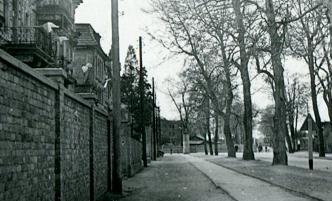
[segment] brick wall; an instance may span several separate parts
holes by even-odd
[[[23,73],[18,68],[12,68],[10,64],[0,59],[0,200],[54,200],[54,154],[55,126],[54,116],[55,112],[54,108],[55,102],[55,90],[38,81],[35,78]]]
[[[143,168],[142,155],[142,143],[139,141],[131,137],[131,127],[129,122],[125,121],[126,122],[122,122],[121,127],[122,128],[121,133],[121,145],[122,169],[122,174],[125,176],[129,177],[134,176],[134,174],[138,172]]]
[[[110,188],[112,156],[111,120],[107,112],[86,102],[71,92],[47,78],[37,73],[31,68],[17,60],[0,49],[0,201],[33,200],[89,201],[96,200]],[[141,143],[129,139],[128,142],[132,151],[128,156],[135,166],[135,172],[140,169],[141,154]]]
[[[96,197],[100,197],[103,193],[107,191],[108,179],[107,181],[108,173],[108,160],[107,156],[108,156],[109,139],[107,134],[108,132],[108,127],[107,129],[108,124],[107,119],[103,114],[96,112],[95,114],[96,118],[95,125],[94,146],[94,168],[95,176],[94,174],[95,180],[95,188],[94,186]]]
[[[90,160],[89,162],[90,152],[90,108],[79,103],[68,96],[64,95],[63,111],[61,113],[61,127],[62,131],[60,135],[60,154],[61,180],[61,191],[63,200],[89,200],[90,194]]]

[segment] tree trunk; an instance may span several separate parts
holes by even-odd
[[[275,12],[273,2],[273,0],[266,0],[266,11],[268,27],[268,32],[270,37],[271,49],[271,56],[274,78],[275,90],[274,94],[275,106],[275,126],[273,140],[273,155],[274,153],[273,161],[273,165],[287,165],[288,163],[285,142],[286,120],[286,102],[285,93],[284,74],[283,76],[284,71],[281,60],[281,55],[283,46],[283,42],[282,38],[278,35],[278,27],[276,21]]]
[[[205,135],[207,135],[204,130],[205,127],[204,124],[200,124],[199,129],[199,131],[202,135],[204,142],[203,140],[204,144],[204,149],[205,155],[208,155],[207,142],[207,136]]]
[[[218,36],[220,40],[220,47],[222,55],[225,74],[226,80],[225,87],[226,93],[226,113],[224,119],[224,133],[225,135],[228,154],[228,157],[236,157],[236,154],[233,139],[231,134],[230,121],[232,108],[233,98],[234,98],[232,86],[231,73],[230,66],[231,66],[228,58],[226,54],[226,49],[223,39],[224,41],[223,33],[219,32]],[[218,118],[218,114],[216,114],[216,121]]]
[[[241,77],[243,85],[244,110],[244,117],[243,119],[245,136],[244,134],[244,143],[243,160],[254,160],[253,144],[252,131],[252,107],[251,90],[251,86],[249,74],[248,69],[248,63],[249,59],[246,51],[245,38],[245,29],[243,20],[243,16],[241,12],[241,4],[240,0],[232,0],[232,3],[235,14],[237,24],[240,54],[240,61],[241,59],[240,69]]]
[[[288,110],[288,124],[291,135],[291,139],[293,151],[289,153],[294,153],[296,150],[296,141],[295,136],[296,128],[294,126],[294,118],[295,120],[294,116],[295,116],[297,111],[296,100],[296,93],[295,95],[296,88],[296,84],[293,89],[293,94],[290,94],[289,97],[289,105],[290,103]]]
[[[290,131],[291,135],[291,137],[293,152],[292,152],[293,154],[296,150],[296,142],[295,131],[296,133],[294,125],[294,118],[291,123],[291,120],[288,121],[290,121],[289,126]]]
[[[214,150],[215,148],[214,153],[217,157],[218,155],[218,148],[219,134],[218,136],[219,128],[219,117],[217,113],[215,115],[215,130],[214,145]]]
[[[206,124],[207,130],[208,140],[210,155],[213,155],[213,150],[212,141],[210,129],[210,101],[211,100],[207,99],[206,108]]]
[[[229,157],[236,157],[236,154],[234,144],[231,133],[230,122],[231,112],[233,99],[233,95],[231,82],[230,71],[228,67],[226,69],[225,67],[226,81],[227,79],[226,86],[226,90],[227,94],[226,101],[226,111],[224,119],[224,132],[227,146],[228,156]]]
[[[208,134],[204,133],[204,147],[205,155],[208,155],[207,140],[206,134],[207,135]]]
[[[286,131],[285,132],[286,136],[286,140],[288,147],[289,154],[290,153],[294,153],[294,151],[291,139],[288,131],[287,124],[285,125]]]
[[[328,70],[330,77],[331,75],[330,79],[328,79],[327,88],[328,92],[327,90],[324,100],[328,109],[328,113],[330,121],[330,123],[332,128],[332,79],[332,72],[331,61],[330,61],[332,58],[332,24],[331,20],[332,16],[332,3],[330,3],[329,8],[328,22],[329,24],[329,33],[330,39],[329,43],[330,47],[330,52],[328,58]]]
[[[295,129],[294,128],[295,136],[295,143],[294,141],[295,145],[295,150],[300,151],[300,150],[297,146],[298,135],[297,130],[298,123],[299,113],[299,105],[297,105],[296,108],[295,123],[295,127],[294,125]]]
[[[322,124],[319,112],[317,100],[316,82],[315,78],[314,59],[314,55],[312,48],[312,43],[309,39],[308,44],[308,63],[310,78],[311,94],[313,110],[314,110],[314,114],[318,131],[319,147],[319,157],[325,157],[325,151],[324,140]]]
[[[232,139],[230,127],[230,123],[229,118],[230,120],[230,115],[226,114],[225,113],[224,127],[224,131],[226,142],[228,154],[228,157],[232,157],[235,158],[236,156],[236,154],[234,144]]]
[[[248,69],[246,68],[241,71],[241,75],[243,84],[244,100],[244,115],[243,119],[244,129],[244,142],[243,159],[246,160],[255,160],[253,148],[252,125],[252,105],[251,90],[251,86]]]

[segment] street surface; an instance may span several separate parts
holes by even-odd
[[[237,172],[208,161],[203,158],[190,155],[175,154],[167,155],[156,162],[152,162],[149,167],[145,169],[134,177],[124,181],[125,196],[121,198],[110,198],[107,200],[132,201],[166,201],[170,200],[189,201],[257,201],[267,200],[270,201],[307,201],[311,199],[299,193],[294,193],[278,186]]]

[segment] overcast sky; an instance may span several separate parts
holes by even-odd
[[[178,119],[179,117],[173,104],[165,92],[167,92],[167,86],[164,80],[170,77],[176,78],[179,71],[180,73],[183,62],[180,57],[163,63],[164,57],[168,53],[162,47],[155,42],[151,41],[145,30],[158,27],[162,28],[158,22],[158,20],[143,12],[142,9],[149,8],[149,0],[119,0],[119,11],[121,15],[119,19],[120,31],[120,51],[121,63],[124,63],[124,59],[129,45],[133,45],[137,50],[138,46],[138,37],[142,35],[144,45],[143,58],[144,64],[147,68],[150,81],[154,76],[155,78],[157,91],[157,98],[158,102],[161,107],[161,112],[162,116],[171,119]],[[84,3],[80,5],[76,12],[76,23],[90,23],[98,33],[102,36],[101,43],[104,50],[107,54],[109,52],[111,45],[111,0],[84,0]],[[286,68],[290,73],[299,72],[305,75],[308,71],[306,65],[296,60],[285,61]],[[259,91],[253,95],[253,102],[257,104],[261,108],[273,103],[271,99]],[[328,120],[325,106],[322,100],[320,100],[320,108],[322,112],[322,120]],[[253,80],[253,92],[261,88],[263,82],[259,79]]]

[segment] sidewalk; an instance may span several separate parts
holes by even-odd
[[[332,173],[330,172],[317,170],[311,171],[307,169],[291,166],[272,166],[270,161],[268,162],[263,160],[249,161],[243,161],[240,157],[235,159],[233,158],[227,158],[223,156],[205,156],[204,153],[199,153],[197,154],[193,154],[193,156],[198,157],[203,160],[204,159],[215,164],[242,174],[250,176],[273,185],[278,186],[291,192],[296,192],[300,194],[304,194],[310,197],[314,200],[332,201]],[[331,163],[331,161],[324,160],[326,161]]]
[[[235,201],[223,191],[215,186],[209,179],[190,163],[180,154],[176,154],[170,155],[168,154],[164,157],[157,160],[159,161],[154,161],[146,168],[141,172],[130,178],[123,181],[124,195],[120,197],[109,194],[101,201]]]
[[[269,183],[235,172],[205,160],[201,158],[195,157],[188,155],[183,156],[208,177],[212,180],[214,184],[223,189],[231,195],[235,200],[242,201],[259,201],[263,200],[276,201],[306,201],[311,199],[303,197],[299,194],[292,193],[282,188],[272,185]]]

